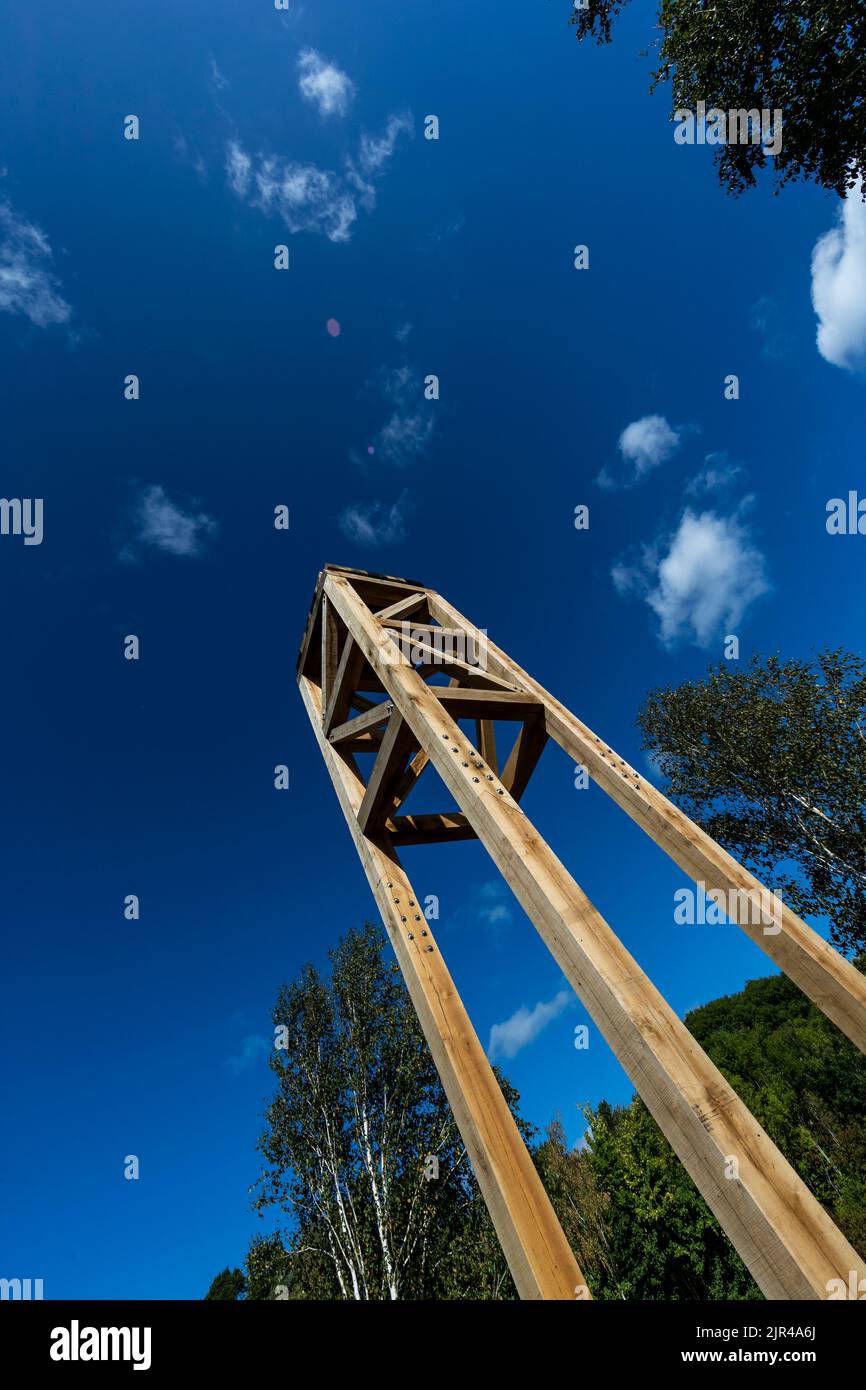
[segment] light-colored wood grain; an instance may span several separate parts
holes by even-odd
[[[363,836],[357,818],[366,789],[351,760],[340,755],[323,737],[320,693],[314,683],[302,675],[299,685],[313,730],[394,951],[514,1281],[521,1299],[568,1300],[589,1298],[585,1283],[443,959],[431,929],[419,909],[416,896],[392,846],[383,838]]]
[[[545,707],[547,731],[613,800],[706,892],[721,892],[731,907],[730,917],[859,1048],[866,1053],[866,978],[717,843],[492,642],[485,637],[488,669],[542,701]],[[472,626],[441,594],[429,593],[431,613],[442,623],[461,626],[472,632]],[[759,905],[771,900],[773,922],[762,921]]]
[[[559,964],[767,1298],[824,1298],[830,1280],[866,1277],[866,1263],[859,1257],[638,965],[500,782],[478,758],[467,757],[468,742],[441,702],[406,660],[395,661],[389,640],[351,586],[340,576],[328,575],[324,589],[371,666],[379,674],[396,709],[413,732]],[[431,594],[431,612],[441,619]]]

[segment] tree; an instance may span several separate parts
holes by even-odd
[[[262,1212],[273,1205],[288,1217],[288,1232],[250,1248],[249,1269],[255,1297],[381,1299],[515,1296],[514,1288],[419,1024],[382,931],[368,924],[363,931],[350,931],[331,954],[331,977],[326,981],[311,964],[280,991],[273,1015],[277,1045],[270,1064],[278,1084],[259,1146],[265,1161],[255,1205]],[[515,1118],[518,1096],[499,1078]],[[518,1120],[525,1137],[531,1137],[531,1127]]]
[[[235,1300],[240,1299],[244,1296],[246,1289],[246,1282],[243,1272],[237,1268],[231,1269],[227,1267],[214,1278],[204,1300]]]
[[[823,651],[813,662],[756,656],[744,672],[722,661],[705,679],[651,692],[637,718],[646,746],[669,783],[670,797],[726,849],[766,879],[798,913],[827,916],[831,923],[831,939],[844,952],[866,949],[866,735],[862,726],[866,712],[866,666],[860,658],[842,651]]]
[[[642,1101],[636,1097],[628,1107],[613,1107],[604,1102],[589,1114],[586,1161],[597,1189],[606,1196],[607,1264],[597,1267],[591,1288],[595,1298],[666,1301],[760,1298],[758,1288]]]
[[[798,179],[811,180],[842,195],[866,176],[866,107],[863,72],[866,55],[866,8],[862,0],[740,0],[736,3],[710,3],[706,0],[661,0],[658,15],[660,65],[653,74],[652,91],[661,81],[673,81],[673,109],[696,110],[699,100],[724,112],[752,109],[783,112],[782,149],[771,158],[779,185]],[[721,186],[735,194],[756,184],[755,171],[766,166],[769,157],[761,144],[731,143],[717,146],[715,154]],[[629,0],[589,0],[589,8],[573,9],[571,21],[576,27],[578,40],[593,38],[602,45],[611,42],[612,24]]]
[[[779,975],[748,982],[741,993],[716,1000],[686,1015],[687,1026],[856,1249],[866,1251],[866,1059],[786,976]],[[866,973],[866,957],[859,957],[854,964]]]
[[[784,975],[749,981],[740,993],[713,1001],[687,1014],[685,1024],[855,1248],[866,1251],[866,1059]],[[760,1292],[643,1103],[636,1096],[629,1106],[614,1108],[604,1102],[588,1114],[587,1142],[581,1152],[565,1156],[572,1169],[585,1168],[579,1191],[594,1193],[591,1203],[582,1195],[580,1218],[601,1209],[603,1238],[601,1254],[585,1258],[593,1297],[674,1300],[757,1299]],[[559,1184],[550,1193],[566,1232],[571,1236],[560,1198]]]

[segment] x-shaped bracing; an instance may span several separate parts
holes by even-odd
[[[519,800],[548,737],[554,739],[697,883],[724,892],[739,925],[862,1050],[866,1050],[866,981],[855,969],[666,798],[432,589],[406,580],[328,565],[319,578],[298,661],[299,685],[325,760],[521,1297],[588,1298],[585,1284],[395,851],[398,845],[478,838],[492,857],[767,1298],[823,1298],[835,1279],[866,1278],[866,1266],[521,810]],[[406,815],[401,808],[429,763],[454,798],[455,810],[435,815]],[[508,719],[520,725],[515,746],[500,773],[494,726]],[[775,905],[771,932],[751,908],[769,896]],[[376,753],[370,777],[361,776],[355,754]],[[469,739],[458,721],[475,720],[475,738]],[[428,682],[442,671],[451,678],[448,686]]]

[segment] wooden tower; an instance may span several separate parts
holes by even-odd
[[[531,823],[518,803],[546,742],[552,738],[705,892],[724,892],[729,915],[861,1050],[866,1050],[866,980],[851,965],[442,597],[412,581],[329,565],[319,576],[298,659],[298,682],[314,731],[521,1298],[588,1299],[588,1291],[397,854],[397,847],[478,838],[494,861],[765,1295],[772,1299],[827,1298],[831,1280],[866,1279],[866,1266]],[[438,815],[407,815],[403,804],[429,765],[456,804]],[[495,723],[515,723],[516,741],[503,767],[497,758]],[[356,754],[375,753],[369,777],[361,776]],[[451,683],[429,682],[443,671]]]

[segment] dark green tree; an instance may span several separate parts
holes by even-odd
[[[597,1268],[591,1287],[595,1297],[663,1301],[737,1299],[761,1297],[750,1275],[643,1103],[636,1097],[629,1106],[613,1108],[603,1101],[589,1117],[587,1162],[597,1189],[607,1196],[606,1228],[608,1263]]]
[[[246,1281],[243,1272],[237,1268],[231,1269],[227,1267],[214,1278],[205,1296],[205,1300],[237,1300],[242,1298],[246,1291]]]
[[[673,109],[695,110],[699,101],[723,111],[749,109],[783,112],[782,149],[770,159],[760,144],[719,144],[715,152],[720,182],[726,190],[735,194],[756,183],[756,170],[772,164],[779,186],[791,180],[808,179],[841,195],[866,175],[866,5],[863,0],[738,0],[734,3],[711,0],[662,0],[658,7],[659,65],[653,75],[653,89],[662,81],[672,81]],[[573,9],[571,18],[580,41],[592,37],[599,43],[610,43],[613,22],[629,0],[589,0],[588,9]]]
[[[740,993],[719,999],[686,1015],[686,1025],[853,1245],[866,1251],[866,1059],[784,975],[750,981]],[[582,1154],[571,1154],[571,1164],[589,1168],[581,1190],[591,1187],[604,1203],[604,1257],[585,1263],[595,1298],[683,1300],[759,1299],[760,1292],[643,1103],[636,1097],[629,1106],[613,1108],[603,1102],[589,1115],[588,1142]],[[563,1213],[555,1186],[550,1193],[562,1221]]]
[[[799,913],[829,917],[833,942],[843,951],[859,952],[866,946],[866,666],[860,658],[842,651],[824,651],[813,662],[756,656],[744,671],[723,661],[703,679],[650,693],[637,718],[646,746],[670,783],[669,796],[721,844],[765,880]]]
[[[514,1289],[424,1037],[382,931],[368,924],[363,931],[350,931],[331,954],[330,979],[308,965],[296,981],[281,988],[273,1016],[277,1046],[270,1064],[277,1084],[259,1147],[265,1161],[255,1205],[262,1212],[273,1207],[284,1216],[285,1231],[270,1241],[254,1243],[249,1258],[251,1296],[360,1299],[514,1297]],[[518,1095],[500,1079],[515,1116]],[[519,1120],[526,1138],[532,1129]]]

